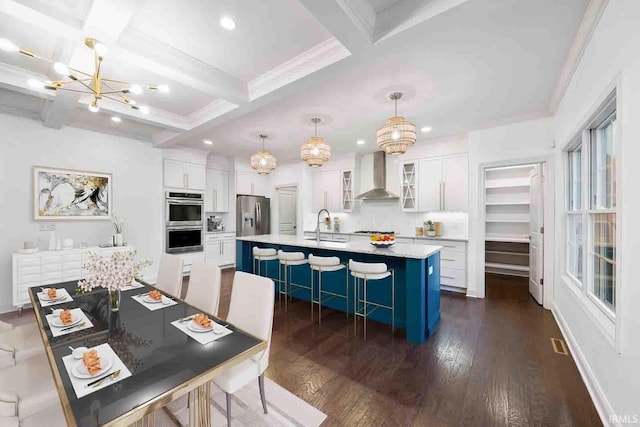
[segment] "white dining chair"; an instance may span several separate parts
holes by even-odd
[[[44,346],[41,339],[37,323],[33,322],[27,324],[18,326],[11,329],[0,330],[0,369],[15,365],[19,361],[24,360],[38,354],[44,354]]]
[[[21,422],[45,409],[60,404],[51,372],[46,356],[43,354],[34,356],[19,362],[14,366],[0,370],[0,414],[8,419],[16,416]],[[4,419],[0,416],[0,426]]]
[[[267,342],[267,348],[263,352],[236,366],[212,381],[226,393],[227,425],[231,426],[231,395],[249,383],[257,378],[264,413],[267,414],[267,408],[264,387],[264,373],[268,366],[273,321],[274,305],[274,282],[270,279],[243,272],[236,272],[234,278],[228,317],[227,321],[238,328]]]
[[[206,263],[193,263],[189,280],[185,302],[210,315],[217,316],[219,304],[221,285],[221,270],[217,265]]]
[[[181,298],[181,293],[183,277],[183,260],[180,256],[168,254],[162,254],[160,261],[158,276],[155,285],[156,288],[178,298]]]

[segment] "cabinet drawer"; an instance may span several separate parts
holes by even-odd
[[[39,275],[40,273],[40,268],[39,263],[38,265],[32,266],[19,266],[17,272],[18,270],[18,276],[33,275]]]
[[[39,255],[34,257],[29,257],[19,258],[17,262],[18,267],[39,266],[40,264],[40,259]]]
[[[443,267],[440,274],[441,284],[451,286],[462,287],[466,288],[466,283],[465,270],[450,268],[445,268]]]
[[[62,261],[62,256],[60,255],[48,255],[46,256],[41,256],[40,261],[41,265],[50,264],[60,264]]]
[[[61,271],[62,267],[62,263],[58,263],[54,264],[45,264],[41,265],[40,270],[42,274],[46,273],[51,272]]]
[[[333,234],[333,240],[343,242],[347,242],[350,240],[348,235],[342,234]]]
[[[412,244],[414,243],[414,239],[405,237],[396,237],[396,239],[395,239],[397,243],[405,243]]]
[[[448,241],[444,240],[439,243],[442,247],[443,245],[443,250],[450,251],[466,252],[466,242],[450,241]]]
[[[206,242],[216,242],[222,240],[222,236],[218,234],[214,235],[207,235],[206,238]]]
[[[227,240],[230,239],[235,239],[235,233],[221,233],[222,240],[223,239]]]
[[[444,268],[449,268],[466,269],[466,257],[464,252],[459,252],[442,250],[440,258],[441,262],[441,266]]]
[[[22,286],[36,286],[40,281],[40,275],[39,273],[37,274],[32,274],[22,275],[18,276],[18,283]]]
[[[77,262],[81,262],[82,260],[82,255],[79,253],[75,254],[71,254],[65,255],[63,257],[63,263]]]

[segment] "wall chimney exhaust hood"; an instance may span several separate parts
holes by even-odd
[[[364,201],[373,200],[385,200],[392,201],[397,200],[400,198],[395,194],[386,190],[386,155],[384,151],[378,151],[373,154],[373,179],[374,189],[358,195],[355,199]]]

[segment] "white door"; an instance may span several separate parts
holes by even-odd
[[[166,159],[164,161],[164,186],[172,188],[181,188],[185,187],[186,183],[186,179],[184,167],[184,163],[172,160]]]
[[[277,188],[278,196],[278,230],[279,234],[296,235],[297,231],[297,193],[295,188]]]
[[[466,154],[460,154],[458,155],[445,157],[442,159],[443,165],[443,190],[442,211],[457,211],[468,212],[468,159]]]
[[[529,291],[534,298],[539,304],[543,305],[543,286],[544,282],[543,277],[543,258],[544,216],[543,214],[544,210],[543,177],[541,165],[537,165],[530,173],[530,234]]]
[[[438,211],[442,210],[441,206],[442,198],[442,158],[435,158],[433,159],[424,159],[419,161],[418,176],[418,199],[419,211],[428,212]]]

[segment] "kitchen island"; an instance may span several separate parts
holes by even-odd
[[[336,256],[343,262],[347,262],[351,259],[361,262],[383,262],[395,271],[395,328],[405,329],[407,341],[421,345],[433,332],[440,320],[440,246],[397,243],[388,249],[376,248],[366,241],[343,242],[321,241],[289,235],[270,234],[253,236],[237,237],[237,271],[253,272],[253,247],[282,249],[284,251],[294,251],[321,256]],[[391,302],[391,281],[377,281],[369,283],[368,292],[368,299],[388,306]],[[323,306],[349,313],[353,313],[353,277],[348,276],[348,299],[334,298],[323,302]],[[344,270],[323,278],[323,290],[344,293],[345,285]],[[292,267],[291,281],[307,286],[312,282],[309,266]],[[263,262],[262,273],[275,280],[279,279],[277,261]],[[375,310],[368,318],[383,323],[391,324],[391,313],[387,310]],[[294,297],[309,301],[312,297],[317,302],[317,288],[313,295],[308,291],[294,293]]]

